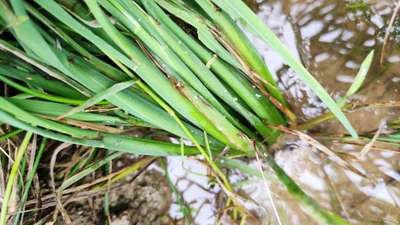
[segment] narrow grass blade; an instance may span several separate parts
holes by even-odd
[[[34,87],[40,88],[56,95],[72,99],[83,99],[86,97],[74,89],[68,86],[64,83],[60,81],[48,78],[45,78],[41,75],[34,72],[28,72],[13,68],[13,67],[1,64],[0,67],[0,74],[6,76],[10,78],[17,79],[29,84]]]
[[[143,52],[133,46],[128,45],[121,49],[133,51],[130,59],[116,49],[73,18],[65,10],[52,0],[36,0],[36,2],[54,16],[59,19],[79,34],[89,40],[111,58],[116,59],[138,74],[140,77],[154,89],[158,91],[160,96],[170,104],[181,114],[196,124],[201,124],[203,129],[205,129],[215,137],[223,142],[227,142],[224,136],[219,132],[215,128],[210,122],[181,95],[173,85],[146,57]],[[146,110],[149,108],[139,107],[126,109],[127,111],[140,118],[150,122],[157,126],[164,124],[164,128],[182,137],[188,137],[177,125],[175,121],[163,120],[158,116],[153,117],[149,115],[159,114],[154,111]],[[128,108],[121,103],[132,105],[137,102],[124,98],[125,103],[120,101],[122,96],[117,95],[109,98],[111,103],[125,109]],[[88,67],[75,67],[76,65],[70,63],[71,68],[75,73],[82,74],[87,73]],[[147,111],[138,115],[137,110]],[[96,70],[86,75],[90,76],[94,72],[98,74]],[[100,80],[97,79],[91,82],[99,83]],[[203,134],[200,131],[195,134],[195,136]],[[134,64],[140,61],[140,66]],[[93,86],[93,84],[88,83],[87,86]],[[203,138],[195,137],[199,140],[203,140]]]
[[[251,11],[242,0],[211,0],[217,5],[232,16],[234,18],[239,18],[246,22],[249,29],[255,33],[267,43],[268,43],[270,47],[276,51],[282,58],[297,74],[308,86],[319,97],[353,137],[357,138],[358,134],[352,126],[340,108],[327,92],[311,74],[307,70],[292,54],[289,50],[279,39],[263,22],[260,18]]]
[[[35,126],[40,126],[48,129],[52,129],[78,138],[97,138],[99,133],[91,131],[68,126],[63,124],[52,121],[49,121],[33,115],[21,109],[2,97],[0,97],[0,103],[2,106],[1,110],[7,112],[24,121],[28,121]]]
[[[71,106],[64,104],[57,103],[45,101],[24,99],[18,99],[14,98],[5,98],[9,101],[20,108],[28,112],[36,114],[52,116],[57,117],[62,115],[73,109]],[[79,112],[72,115],[65,117],[70,119],[89,122],[93,122],[105,124],[116,125],[127,125],[127,122],[118,117],[110,115],[106,115],[95,113],[83,112]]]
[[[27,14],[22,0],[10,1],[15,14],[8,17],[3,17],[9,24],[13,24],[12,28],[15,33],[16,37],[20,43],[26,46],[35,53],[35,56],[41,60],[39,61],[45,62],[50,65],[56,68],[62,68],[62,72],[67,70],[65,68],[51,49],[44,41],[40,34],[36,29],[33,23]],[[15,23],[16,18],[23,18],[19,23]],[[7,11],[10,11],[10,9],[3,9]],[[1,12],[0,15],[4,15]]]
[[[182,60],[193,72],[192,76],[197,76],[204,84],[208,88],[219,97],[227,104],[240,113],[245,118],[266,138],[273,140],[273,130],[266,127],[264,123],[251,112],[246,109],[239,100],[238,96],[236,96],[227,88],[221,82],[192,51],[186,44],[180,41],[175,41],[178,39],[168,28],[163,26],[157,21],[141,10],[138,5],[132,4],[134,3],[126,3],[128,9],[132,10],[132,15],[137,17],[137,21],[144,24],[144,27],[150,30],[155,31],[157,36],[165,41],[168,45]],[[230,113],[229,113],[217,102],[214,106],[218,109],[236,126],[248,134],[251,133],[246,127],[239,123],[237,123],[237,119],[232,117]],[[276,124],[282,122],[279,112],[275,111],[276,116],[272,114],[271,118],[267,121]],[[146,5],[152,2],[146,1],[142,2]],[[150,5],[146,8],[152,8]]]
[[[247,128],[240,123],[237,119],[231,116],[231,115],[211,92],[212,90],[207,89],[206,85],[211,83],[203,84],[205,76],[199,77],[195,75],[196,71],[193,71],[193,67],[184,63],[188,61],[183,58],[181,53],[185,52],[184,48],[179,51],[174,51],[170,44],[172,42],[165,41],[167,36],[171,39],[167,32],[164,32],[162,38],[160,33],[156,32],[149,33],[146,28],[154,31],[154,26],[151,24],[157,24],[157,21],[152,21],[142,9],[138,5],[131,1],[123,0],[118,0],[111,3],[107,1],[100,1],[111,14],[119,20],[148,47],[150,51],[157,55],[159,59],[159,63],[167,71],[168,75],[171,75],[185,86],[189,85],[199,93],[206,100],[233,123],[241,129],[246,130]],[[88,2],[91,10],[97,19],[101,21],[99,17],[105,17],[98,8],[89,1]],[[172,38],[173,46],[179,46],[175,38]],[[210,74],[206,77],[212,78],[214,74]],[[193,62],[194,58],[190,58],[191,62]],[[202,71],[208,71],[205,67]],[[103,28],[107,29],[104,25]],[[132,47],[133,43],[130,44]],[[201,60],[199,63],[202,64]],[[219,82],[214,80],[214,82]]]
[[[20,133],[24,131],[20,129],[17,129],[13,131],[8,133],[1,136],[0,137],[0,143],[10,138],[14,137],[14,136],[19,134]]]
[[[220,58],[234,67],[240,69],[241,67],[240,63],[223,47],[213,35],[212,30],[216,28],[210,23],[210,21],[205,18],[201,15],[190,9],[180,4],[177,4],[171,1],[157,0],[158,5],[159,4],[168,11],[182,20],[194,27],[197,31],[197,35],[201,43],[205,46]]]
[[[0,39],[0,50],[4,51],[9,52],[15,56],[46,73],[46,74],[67,84],[71,87],[72,87],[85,96],[90,96],[90,92],[83,86],[81,85],[77,82],[64,74],[61,73],[53,69],[32,57],[29,56],[25,53],[19,49],[5,41]],[[46,43],[42,43],[44,48],[49,47]]]
[[[363,61],[359,70],[352,84],[344,96],[337,101],[337,104],[341,107],[343,107],[346,102],[347,99],[358,91],[362,85],[367,75],[372,63],[374,54],[374,50],[372,50]]]
[[[245,150],[242,148],[235,144],[241,141],[241,145],[245,145],[247,141],[245,138],[241,138],[240,131],[236,129],[230,129],[233,127],[223,127],[228,124],[225,117],[219,117],[220,119],[211,121],[215,115],[213,114],[204,114],[197,109],[188,98],[180,93],[181,87],[190,88],[184,84],[172,78],[167,78],[156,69],[153,64],[147,64],[147,59],[139,49],[135,48],[128,39],[119,32],[115,28],[104,14],[98,7],[95,1],[88,0],[91,9],[99,22],[108,35],[112,38],[114,42],[120,46],[134,61],[142,60],[138,67],[136,67],[136,71],[143,79],[147,79],[153,88],[156,84],[158,86],[163,83],[166,84],[157,90],[162,97],[186,118],[206,131],[223,143],[227,144],[236,149]],[[138,22],[130,15],[124,12],[123,16],[126,16],[131,23],[123,24],[129,26],[129,29],[136,34],[140,32],[144,32],[144,28],[140,26]],[[153,74],[159,82],[155,84],[153,79],[149,80],[151,74]],[[124,11],[123,7],[120,4],[118,10]],[[220,128],[226,131],[223,133],[216,127],[222,127]],[[194,97],[194,93],[190,93],[190,97]],[[146,73],[143,72],[142,69],[146,69]],[[214,112],[218,114],[218,110]]]
[[[163,126],[164,129],[169,131],[182,137],[186,137],[186,135],[172,118],[158,107],[139,96],[134,93],[128,93],[124,91],[110,97],[110,102],[133,115],[138,117],[156,126]],[[111,86],[113,82],[100,74],[98,71],[92,69],[86,64],[81,61],[74,63],[70,62],[65,54],[65,49],[64,52],[56,51],[49,55],[42,51],[34,52],[44,58],[49,57],[59,60],[54,65],[58,69],[92,90],[95,93],[103,90]],[[43,1],[44,8],[49,7],[50,12],[57,16],[61,16],[61,20],[67,22],[71,26],[79,33],[85,37],[89,38],[105,52],[111,54],[111,58],[117,58],[134,71],[136,68],[135,64],[130,60],[88,29],[68,15],[61,7],[54,2],[50,1]],[[10,47],[6,42],[1,42],[0,47],[15,54],[35,66],[47,73],[54,75],[59,79],[64,81],[63,77],[56,74],[38,62],[32,60],[20,51]],[[28,44],[41,45],[42,48],[46,48],[49,52],[53,50],[35,29],[30,31],[37,33],[33,36],[28,35],[24,36],[17,36],[19,40],[24,38],[30,40],[25,40]],[[196,137],[203,134],[192,127]],[[163,89],[164,84],[159,84],[158,80],[153,83],[158,85],[159,89]],[[146,77],[153,74],[154,72],[146,73]],[[33,37],[38,40],[31,39]],[[8,13],[10,11],[4,10]],[[31,23],[26,25],[32,25]]]
[[[88,164],[94,160],[98,154],[100,150],[101,149],[94,148],[90,148],[89,153],[88,155],[77,162],[72,166],[71,165],[71,169],[66,176],[67,177],[71,177],[71,176],[76,174],[77,173],[81,170],[85,168]]]
[[[32,132],[27,132],[16,154],[16,157],[12,166],[11,171],[8,178],[6,188],[3,197],[1,210],[0,217],[0,225],[7,225],[8,209],[9,205],[8,204],[13,188],[14,188],[15,180],[17,176],[20,164],[26,150],[30,141],[32,134]]]
[[[271,95],[278,100],[281,104],[287,105],[286,101],[277,86],[276,82],[261,56],[260,55],[245,34],[233,20],[224,12],[218,9],[209,1],[196,0],[197,4],[211,17],[214,23],[218,25],[219,30],[222,31],[222,34],[229,43],[225,44],[234,50],[248,66],[243,66],[246,67],[245,70],[246,74],[252,77],[254,72],[260,78],[264,81],[261,87],[265,86]]]
[[[100,141],[96,140],[84,139],[76,138],[66,135],[58,133],[45,129],[38,127],[33,126],[30,124],[15,118],[15,117],[8,113],[0,109],[0,121],[5,122],[11,126],[28,131],[32,132],[44,137],[55,140],[63,142],[71,143],[80,145],[96,147],[102,148],[105,145]]]
[[[303,210],[315,220],[319,222],[319,224],[330,225],[351,225],[350,223],[339,216],[323,209],[298,186],[286,173],[276,162],[271,156],[267,156],[267,162],[271,168],[275,171],[275,173],[280,181],[284,184],[293,197],[297,199],[300,204],[304,207]]]
[[[31,170],[26,179],[26,181],[23,193],[21,198],[19,202],[19,206],[15,216],[14,219],[13,225],[18,225],[22,212],[21,212],[24,208],[25,203],[28,198],[28,197],[33,179],[36,174],[41,158],[45,149],[47,143],[47,139],[43,138],[38,151],[35,156],[34,162]]]
[[[106,164],[113,160],[122,155],[123,154],[119,152],[115,152],[106,156],[100,160],[90,165],[85,169],[74,175],[65,180],[62,184],[57,191],[61,191],[69,187],[80,180],[84,178],[90,174],[94,172],[101,167]]]
[[[0,109],[0,121],[7,121],[7,124],[24,130],[32,132],[47,138],[63,142],[86,146],[100,148],[105,148],[111,150],[140,155],[161,156],[179,155],[181,152],[181,146],[179,145],[169,143],[138,138],[120,135],[102,134],[102,138],[99,140],[83,138],[76,138],[33,126],[23,121],[17,119],[8,113],[5,112]],[[185,149],[185,155],[191,155],[198,154],[198,149],[188,146]]]
[[[225,157],[223,157],[220,161],[221,165],[231,169],[238,169],[239,171],[248,175],[254,176],[260,178],[262,178],[262,173],[258,170],[255,168],[250,166],[246,163],[237,159],[232,159]]]
[[[65,97],[57,96],[52,95],[38,91],[21,85],[17,83],[12,80],[0,75],[0,81],[1,81],[18,90],[24,93],[43,99],[56,102],[76,105],[81,104],[84,102],[83,100],[66,98]]]
[[[40,21],[50,29],[55,32],[58,36],[71,46],[76,51],[87,59],[87,61],[97,69],[112,79],[116,81],[120,81],[120,82],[129,80],[130,78],[129,76],[105,62],[96,57],[95,55],[86,49],[72,37],[62,29],[54,24],[55,23],[41,13],[34,7],[25,2],[28,11]]]
[[[94,189],[101,188],[107,185],[109,185],[117,182],[136,172],[140,171],[142,168],[146,168],[147,166],[159,158],[153,157],[143,157],[138,161],[134,163],[128,167],[124,167],[126,168],[120,170],[110,181],[110,182],[96,186]]]
[[[266,101],[262,94],[258,92],[256,88],[252,87],[248,81],[235,69],[223,61],[218,56],[212,63],[208,63],[216,56],[202,45],[196,41],[193,37],[189,35],[177,24],[152,0],[145,0],[143,3],[150,14],[166,25],[173,33],[179,37],[181,41],[194,51],[197,56],[200,57],[204,64],[208,64],[211,70],[233,90],[237,93],[244,102],[262,119],[268,121],[271,114],[273,115],[276,110],[270,103]],[[160,0],[160,5],[165,2]]]
[[[116,94],[117,93],[130,87],[135,84],[135,81],[126,81],[128,82],[123,82],[115,84],[109,88],[103,91],[98,93],[92,97],[82,104],[72,109],[66,113],[58,117],[58,119],[62,119],[62,118],[70,116],[78,112],[84,111],[85,109],[90,107],[111,96]]]
[[[259,131],[261,135],[270,141],[274,139],[273,136],[274,131],[265,126],[264,122],[245,107],[243,106],[243,102],[239,100],[239,97],[223,84],[198,56],[182,41],[175,41],[180,38],[174,34],[168,27],[158,21],[147,15],[143,15],[140,22],[146,21],[149,28],[156,31],[160,36],[185,63],[213,93],[238,112],[253,126]],[[283,123],[283,119],[278,111],[274,111],[266,122],[274,124],[278,124]],[[148,11],[153,11],[152,14],[160,13],[154,1],[143,0],[142,2]],[[241,126],[237,126],[242,130],[245,130]]]

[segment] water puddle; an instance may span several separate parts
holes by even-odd
[[[375,50],[374,62],[366,81],[365,87],[352,99],[364,104],[400,102],[400,19],[396,20],[394,31],[387,42],[381,63],[382,46],[394,5],[393,1],[348,1],[326,0],[311,1],[303,0],[271,0],[258,2],[252,5],[259,15],[275,32],[306,67],[321,83],[336,100],[345,93],[353,81],[362,61],[371,50]],[[366,177],[359,176],[329,160],[314,148],[294,137],[284,136],[275,157],[278,162],[293,179],[312,197],[322,206],[339,214],[354,224],[370,225],[383,224],[400,224],[400,155],[398,150],[390,151],[385,146],[373,148],[367,155],[359,159],[351,159],[352,166],[365,173]],[[210,187],[210,182],[207,177],[207,170],[195,160],[184,160],[179,157],[168,158],[171,179],[182,193],[184,198],[192,208],[197,208],[194,224],[208,225],[217,223],[217,215],[223,214],[223,209],[218,208],[217,188]],[[278,55],[269,49],[260,39],[248,34],[279,81],[280,88],[284,91],[294,112],[304,121],[324,113],[326,110],[322,103],[280,59]],[[240,192],[255,201],[253,210],[261,219],[257,224],[276,224],[271,208],[271,203],[268,199],[264,181],[258,180],[235,172],[231,176],[232,182],[240,186]],[[270,177],[267,182],[271,188],[278,211],[283,224],[315,224],[301,209],[274,177]],[[386,107],[353,111],[348,117],[359,132],[375,132],[381,122],[390,120],[400,113],[398,108]],[[325,145],[335,151],[349,154],[359,152],[364,145],[343,144],[333,141],[324,141]],[[316,130],[324,135],[344,133],[342,127],[335,121],[322,123]],[[180,219],[183,215],[178,204],[174,204],[169,212],[172,217]],[[221,224],[231,224],[228,220],[222,219]],[[267,176],[273,174],[269,169],[265,168]]]

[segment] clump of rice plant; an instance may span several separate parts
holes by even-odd
[[[0,22],[3,32],[0,37],[0,81],[14,91],[0,97],[0,121],[16,129],[10,136],[26,131],[28,140],[31,133],[57,141],[94,148],[110,150],[111,155],[106,157],[104,163],[115,156],[113,152],[119,152],[158,157],[174,155],[202,155],[209,165],[216,178],[229,194],[234,191],[222,169],[219,154],[224,153],[224,157],[255,156],[257,151],[266,154],[268,146],[274,143],[280,134],[280,126],[296,126],[296,117],[290,110],[284,97],[263,60],[240,27],[256,34],[273,48],[319,97],[354,138],[357,134],[340,109],[345,99],[338,105],[316,80],[249,8],[240,0],[194,0],[76,0],[66,1],[44,0],[25,1],[21,0],[0,0]],[[324,224],[350,224],[339,216],[325,210],[304,193],[270,156],[266,155],[266,159],[280,181],[313,219]],[[135,136],[124,134],[131,129],[143,129],[164,135],[164,142],[147,136]],[[8,211],[2,210],[0,224],[5,224]],[[82,173],[70,181],[75,182],[88,173]],[[14,184],[15,174],[8,179],[8,185]],[[181,140],[182,144],[173,144],[170,139]],[[239,162],[232,161],[231,167]],[[234,197],[230,196],[235,206]],[[18,152],[23,151],[24,144]]]

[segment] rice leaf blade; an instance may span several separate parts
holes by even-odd
[[[32,132],[27,132],[20,146],[19,146],[17,154],[11,169],[10,175],[9,175],[4,193],[1,209],[0,218],[0,225],[6,225],[7,223],[8,208],[9,206],[8,202],[9,202],[16,178],[17,178],[18,172],[22,158],[23,158],[24,154],[28,147],[28,145],[32,136]]]
[[[344,96],[337,101],[337,104],[341,107],[343,107],[349,97],[355,94],[361,87],[367,75],[372,63],[374,54],[374,50],[372,50],[363,61],[357,74],[352,84]]]
[[[135,84],[136,81],[125,81],[127,82],[123,82],[115,84],[109,88],[105,90],[98,93],[80,105],[72,109],[66,113],[58,117],[58,119],[61,119],[65,117],[70,116],[78,112],[84,111],[85,109],[90,107],[111,96],[117,94],[117,93],[126,89],[130,87]]]

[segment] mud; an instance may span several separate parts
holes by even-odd
[[[123,181],[118,183],[116,187],[112,187],[109,192],[109,202],[110,216],[105,216],[103,212],[104,199],[100,197],[94,198],[88,198],[88,200],[71,206],[71,212],[73,224],[94,224],[107,224],[106,220],[112,225],[164,225],[172,223],[167,214],[172,200],[171,191],[164,176],[160,172],[153,170],[148,170],[137,177],[133,176],[129,176]]]
[[[350,99],[359,104],[391,103],[400,101],[398,76],[400,69],[400,46],[396,34],[391,35],[385,51],[383,64],[380,63],[383,40],[394,6],[392,1],[357,1],[360,5],[355,4],[356,1],[343,1],[330,0],[314,1],[289,0],[285,1],[269,1],[259,6],[259,14],[264,20],[281,38],[328,91],[336,99],[343,95],[351,85],[363,59],[371,50],[375,50],[375,58],[363,89]],[[278,162],[293,179],[312,197],[323,207],[332,210],[355,224],[400,224],[400,155],[385,147],[371,151],[365,157],[359,158],[355,157],[348,161],[365,174],[365,178],[335,164],[313,147],[294,137],[282,137],[283,140],[275,157]],[[262,46],[261,51],[266,61],[277,75],[281,86],[290,100],[291,107],[303,121],[322,114],[327,110],[311,91],[299,80],[295,74],[280,61],[273,60],[274,53],[254,36],[253,41]],[[346,115],[360,134],[376,132],[381,123],[396,118],[400,115],[398,107],[381,107],[354,111]],[[286,224],[316,224],[306,216],[285,190],[276,180],[268,181],[274,193],[282,221]],[[244,189],[268,211],[264,217],[264,224],[277,224],[271,211],[270,203],[265,193],[265,187],[262,181],[257,181]],[[323,140],[323,143],[335,152],[357,155],[364,145],[358,146]],[[335,120],[322,124],[313,130],[323,136],[345,134],[344,130]],[[268,174],[273,173],[268,168]]]

